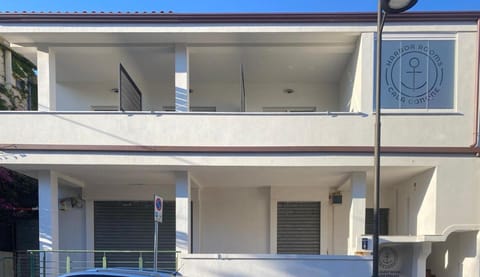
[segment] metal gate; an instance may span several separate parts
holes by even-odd
[[[153,201],[94,201],[94,238],[95,250],[153,250],[154,232]],[[159,249],[158,262],[159,269],[175,269],[175,201],[164,201],[163,223],[159,224],[158,249]],[[138,264],[138,256],[128,253],[112,253],[108,260],[109,262],[108,267],[136,267]],[[153,268],[153,254],[147,253],[142,257],[145,268]],[[96,253],[95,261],[102,261],[101,253]],[[99,268],[102,264],[95,264]]]
[[[277,253],[282,254],[320,254],[320,202],[277,202]]]

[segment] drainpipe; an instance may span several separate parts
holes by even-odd
[[[472,145],[469,146],[474,149],[478,157],[480,154],[480,148],[478,144],[479,140],[479,105],[480,83],[480,17],[477,20],[477,55],[475,73],[475,88],[474,109],[475,117],[474,136]]]

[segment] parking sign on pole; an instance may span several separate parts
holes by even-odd
[[[162,223],[163,217],[163,198],[157,195],[155,195],[154,206],[154,214],[155,222],[157,222]]]

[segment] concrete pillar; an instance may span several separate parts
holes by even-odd
[[[191,211],[190,207],[191,203],[191,190],[190,177],[188,172],[184,171],[182,172],[176,172],[176,238],[176,250],[182,253],[191,253],[191,236],[190,232],[191,228]]]
[[[411,276],[414,277],[424,277],[426,273],[426,265],[427,259],[431,252],[431,242],[422,242],[424,243],[419,243],[414,245],[413,247],[412,268],[412,272]]]
[[[86,200],[85,203],[85,227],[86,249],[89,250],[93,250],[95,249],[94,244],[94,201],[92,200]],[[86,265],[88,268],[92,268],[95,266],[94,263],[94,253],[89,253],[85,256],[87,257],[86,261]]]
[[[15,81],[13,77],[12,58],[12,53],[10,50],[6,49],[5,50],[5,55],[4,59],[5,67],[5,83],[10,89],[12,85],[13,86]]]
[[[348,251],[348,255],[353,255],[359,249],[361,249],[361,245],[356,245],[359,243],[359,239],[365,232],[365,222],[366,196],[366,172],[356,172],[351,174],[351,199],[349,215],[349,228]]]
[[[178,112],[188,112],[190,108],[189,99],[189,53],[188,48],[184,45],[176,45],[175,48],[175,110]]]
[[[51,48],[38,48],[37,51],[37,65],[38,75],[37,79],[38,93],[38,111],[56,111],[56,67],[55,54]]]
[[[58,179],[56,175],[53,171],[39,171],[38,176],[39,222],[39,250],[59,250],[59,230],[58,219],[59,215],[58,210]],[[57,276],[58,270],[58,255],[50,252],[46,253],[46,259],[48,266],[46,271],[48,276]]]

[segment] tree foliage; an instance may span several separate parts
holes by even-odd
[[[28,217],[36,215],[36,211],[31,209],[38,207],[38,186],[36,180],[27,176],[5,168],[0,167],[0,222],[10,222],[20,217]]]
[[[17,110],[21,108],[28,109],[27,105],[29,94],[31,95],[32,107],[36,107],[37,105],[36,66],[26,58],[12,50],[0,44],[0,50],[4,52],[9,50],[12,54],[12,67],[13,77],[17,82],[14,84],[9,84],[5,82],[0,82],[0,110]]]

